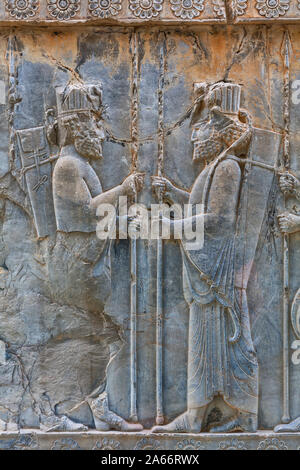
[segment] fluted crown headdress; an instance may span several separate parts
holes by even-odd
[[[199,82],[194,84],[194,107],[191,118],[191,125],[195,124],[198,120],[202,118],[202,112],[205,108],[210,109],[216,105],[222,113],[237,115],[240,110],[241,93],[242,89],[241,85],[233,83],[219,82],[212,85],[204,82]]]
[[[60,87],[56,89],[57,105],[57,113],[59,118],[68,115],[91,111],[100,116],[102,111],[102,92],[101,85],[97,84],[85,84],[78,82],[73,82],[64,87]]]
[[[221,111],[228,114],[237,114],[240,108],[241,86],[237,84],[227,83],[221,83],[212,88],[211,92],[213,96],[213,101],[219,106]]]

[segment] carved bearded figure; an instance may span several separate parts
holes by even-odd
[[[203,430],[208,411],[216,401],[227,412],[222,412],[217,424],[207,428],[212,432],[255,431],[257,426],[258,374],[258,365],[252,341],[246,295],[235,283],[235,273],[236,253],[238,249],[237,235],[239,204],[243,178],[243,160],[247,155],[252,133],[250,119],[246,112],[240,109],[241,86],[222,82],[214,85],[198,84],[196,89],[197,98],[192,120],[193,129],[194,159],[205,161],[206,165],[197,178],[190,193],[178,188],[165,178],[153,177],[153,184],[155,191],[163,191],[165,200],[179,203],[202,204],[202,213],[194,216],[193,224],[197,217],[204,219],[204,242],[202,248],[190,250],[184,236],[180,242],[183,264],[183,285],[185,297],[189,307],[188,366],[187,375],[187,411],[165,426],[154,426],[153,432],[199,432]],[[175,229],[177,224],[183,224],[183,220],[172,220],[171,226]],[[163,219],[163,223],[170,223],[168,219]]]
[[[102,119],[102,96],[101,87],[94,85],[87,85],[77,81],[69,83],[64,89],[57,89],[57,119],[53,120],[48,113],[47,140],[59,147],[59,156],[53,172],[53,197],[57,231],[56,243],[53,252],[57,260],[61,258],[61,264],[50,268],[49,275],[55,290],[54,295],[61,301],[72,292],[72,299],[76,307],[103,314],[107,300],[111,292],[111,269],[110,256],[111,240],[100,240],[96,237],[97,207],[102,204],[113,204],[117,209],[120,196],[133,197],[143,186],[143,176],[139,173],[132,173],[119,185],[104,192],[100,180],[91,163],[102,158],[102,142],[105,137]],[[142,429],[142,425],[129,423],[109,409],[106,376],[98,377],[100,385],[86,397],[78,406],[88,403],[92,412],[96,429],[104,431],[115,429],[125,431],[137,431]],[[53,430],[67,431],[86,430],[86,426],[74,422],[66,416],[56,416],[46,405],[41,414],[41,428],[46,431]],[[115,331],[109,335],[114,336],[108,346],[112,356],[114,355],[112,343],[118,342],[118,336]],[[104,322],[109,324],[109,315]],[[113,330],[113,322],[108,326]]]

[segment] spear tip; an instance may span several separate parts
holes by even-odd
[[[289,67],[289,61],[290,55],[292,51],[292,46],[290,36],[288,29],[285,29],[284,32],[282,45],[281,50],[281,55],[282,55],[284,59],[284,63],[286,67]]]

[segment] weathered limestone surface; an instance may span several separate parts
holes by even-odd
[[[300,195],[299,82],[300,10],[297,1],[194,1],[83,1],[9,0],[0,3],[0,432],[0,448],[147,448],[162,449],[207,448],[300,448],[300,319],[298,305],[300,277]],[[96,237],[96,209],[103,203],[114,204],[120,217],[119,195],[145,205],[147,210],[156,202],[204,204],[204,247],[189,252],[186,240],[140,240],[118,239],[106,241]],[[161,309],[163,326],[156,320]]]

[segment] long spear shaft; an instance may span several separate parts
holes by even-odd
[[[289,235],[284,232],[283,239],[283,411],[282,422],[287,424],[290,420],[289,397]],[[283,165],[286,171],[289,171],[290,164],[289,147],[289,133],[290,117],[289,113],[290,101],[290,40],[288,31],[286,30],[284,34],[282,53],[284,64],[284,124],[283,147]]]
[[[162,238],[158,235],[157,244],[157,271],[156,294],[156,424],[160,425],[164,423],[162,386],[163,370],[162,352],[163,342],[163,242]],[[163,172],[164,148],[164,135],[163,116],[164,100],[163,94],[165,65],[165,60],[164,41],[160,51],[160,71],[158,93],[158,166],[157,170],[158,176],[162,176]],[[159,193],[159,202],[161,205],[163,201],[162,192]]]
[[[137,393],[136,389],[137,377],[137,296],[137,258],[136,239],[131,238],[130,245],[130,269],[131,273],[130,290],[130,417],[132,421],[136,422],[138,421],[137,410]],[[137,38],[137,32],[134,31],[131,41],[132,65],[132,82],[131,97],[132,101],[131,112],[131,172],[137,171],[138,147],[138,63]],[[137,203],[137,195],[135,191],[134,202]]]
[[[10,167],[12,174],[16,175],[15,148],[15,141],[14,118],[15,104],[21,99],[17,99],[17,77],[16,50],[16,38],[10,35],[8,41],[8,49],[9,83],[9,147]]]

